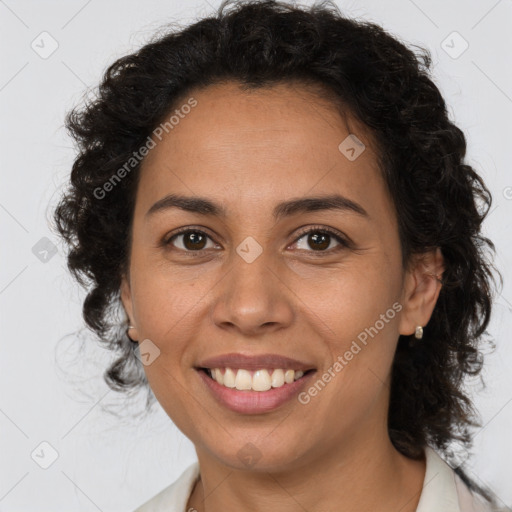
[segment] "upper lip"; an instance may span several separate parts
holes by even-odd
[[[251,370],[266,369],[264,368],[275,369],[289,369],[306,371],[315,368],[311,364],[284,356],[273,354],[269,354],[249,355],[237,353],[230,353],[205,359],[198,363],[197,368],[234,368]]]

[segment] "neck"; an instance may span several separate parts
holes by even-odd
[[[319,448],[313,455],[295,461],[293,469],[270,471],[251,471],[235,469],[221,464],[207,453],[197,449],[201,473],[189,500],[187,511],[192,508],[199,512],[231,512],[243,510],[250,512],[266,512],[273,508],[285,512],[328,510],[361,511],[378,510],[382,512],[415,512],[419,501],[425,474],[425,460],[415,461],[400,454],[392,445],[387,434],[387,428],[383,425],[386,431],[379,435],[375,430],[369,435],[362,435],[361,429],[348,443],[339,442],[339,448],[333,451],[332,444],[323,452]]]

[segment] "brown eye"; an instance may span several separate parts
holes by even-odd
[[[308,250],[308,248],[313,250],[309,252],[334,252],[349,246],[349,243],[336,232],[325,228],[313,228],[303,232],[302,232],[300,237],[294,242],[298,245],[300,240],[307,237],[306,241],[307,247],[297,247],[301,250]],[[328,250],[333,241],[337,242],[338,246]]]
[[[168,239],[165,243],[167,245],[172,245],[180,250],[193,252],[207,249],[206,245],[208,240],[210,237],[205,233],[199,230],[186,229],[174,235]],[[181,247],[173,241],[181,239]]]
[[[326,249],[330,246],[331,236],[327,234],[323,233],[316,232],[314,233],[308,233],[308,242],[309,246],[315,249]]]

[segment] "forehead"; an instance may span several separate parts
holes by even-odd
[[[136,207],[145,212],[165,194],[172,193],[210,197],[220,203],[228,204],[225,209],[237,215],[255,205],[270,210],[272,205],[286,198],[329,193],[342,193],[358,202],[364,203],[377,214],[389,213],[391,205],[377,162],[377,158],[368,130],[347,113],[343,115],[334,103],[315,94],[311,89],[293,84],[281,84],[260,89],[244,91],[236,83],[223,83],[192,91],[178,102],[168,116],[174,118],[143,162]],[[349,159],[344,151],[348,146],[354,146],[357,158]],[[366,145],[364,149],[354,144],[353,134]],[[196,105],[190,109],[181,107],[190,104],[191,97]]]

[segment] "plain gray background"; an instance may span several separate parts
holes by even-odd
[[[68,276],[62,245],[50,229],[47,221],[68,177],[75,152],[63,126],[66,112],[80,101],[86,88],[96,86],[107,66],[117,58],[143,45],[154,32],[170,21],[183,25],[214,12],[219,0],[170,1],[158,0],[82,0],[56,1],[0,0],[0,85],[1,153],[0,223],[2,232],[0,276],[1,367],[0,372],[0,511],[130,511],[176,479],[195,458],[194,446],[180,433],[160,407],[151,419],[133,419],[129,415],[142,410],[142,403],[128,410],[102,380],[102,373],[111,356],[91,342],[86,333],[80,335],[88,348],[83,354],[78,351],[77,331],[82,329],[81,307],[85,292]],[[509,338],[512,327],[512,289],[509,282],[512,265],[512,182],[511,159],[512,69],[510,62],[512,7],[511,0],[445,0],[337,1],[347,15],[379,23],[402,40],[427,47],[432,52],[435,79],[447,101],[453,118],[468,136],[468,162],[482,174],[495,199],[484,230],[497,246],[496,264],[503,274],[505,282],[502,294],[497,299],[489,332],[498,345],[496,351],[487,357],[483,376],[488,386],[483,390],[478,379],[470,384],[484,426],[476,434],[473,454],[468,460],[471,477],[492,487],[503,502],[512,505],[510,480],[512,472],[512,346]],[[120,419],[106,412],[106,407],[124,412]]]

